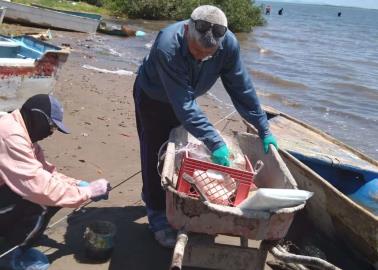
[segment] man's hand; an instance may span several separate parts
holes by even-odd
[[[77,186],[82,187],[86,187],[90,185],[90,183],[86,181],[82,180],[79,180],[76,184]]]
[[[269,149],[269,145],[271,144],[274,145],[277,150],[278,150],[278,146],[277,141],[274,135],[270,134],[272,135],[269,135],[263,139],[263,144],[264,152],[267,153],[268,153]]]
[[[212,152],[211,159],[214,163],[225,166],[230,166],[229,155],[229,151],[226,145],[223,145]]]
[[[111,189],[110,184],[106,179],[99,179],[90,183],[88,187],[90,191],[91,194],[90,199],[94,201],[98,201],[102,199],[108,199],[108,195]]]

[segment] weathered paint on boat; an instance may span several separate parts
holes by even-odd
[[[40,27],[49,28],[68,30],[74,31],[91,33],[95,33],[99,24],[100,19],[95,19],[88,16],[83,16],[76,13],[62,12],[45,8],[15,3],[0,0],[0,6],[6,7],[7,9],[4,19],[9,21],[16,22],[22,24],[40,26]]]
[[[11,111],[19,107],[30,97],[36,94],[44,93],[47,94],[52,92],[57,78],[57,74],[62,65],[67,59],[69,51],[43,42],[31,37],[25,36],[16,37],[12,38],[0,35],[0,111]]]
[[[335,185],[335,179],[346,182],[354,180],[354,185],[368,181],[378,175],[378,162],[323,132],[290,116],[268,107],[264,107],[268,115],[271,130],[277,136],[281,154],[297,183],[299,188],[314,192],[313,198],[307,203],[305,211],[311,222],[326,235],[331,238],[341,240],[353,249],[359,253],[373,265],[378,268],[378,216],[355,202],[337,188],[343,184]],[[335,175],[327,174],[327,167],[329,172],[336,169],[342,173]],[[256,132],[253,127],[247,124],[249,132]],[[316,159],[322,166],[313,166]],[[348,185],[349,190],[353,185]]]
[[[60,12],[77,16],[84,17],[100,21],[102,18],[102,16],[98,14],[92,13],[83,12],[73,11],[64,10],[47,7],[41,5],[35,4],[31,4],[31,6],[37,7],[41,8],[55,11]]]

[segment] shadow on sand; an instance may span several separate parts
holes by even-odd
[[[78,264],[92,264],[96,263],[85,258],[85,252],[83,236],[86,227],[95,220],[104,220],[113,222],[117,229],[113,253],[110,259],[109,270],[125,270],[123,269],[133,270],[168,269],[172,254],[172,250],[162,248],[155,242],[147,224],[143,222],[136,222],[146,215],[144,206],[125,206],[127,207],[87,208],[85,213],[78,214],[74,215],[68,219],[68,224],[66,233],[64,237],[66,243],[58,243],[46,236],[42,241],[43,246],[52,247],[58,249],[53,253],[47,256],[52,264],[57,259],[65,255],[73,254]]]

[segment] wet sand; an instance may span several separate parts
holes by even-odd
[[[65,112],[64,121],[71,131],[70,135],[56,134],[41,143],[48,160],[57,166],[58,170],[77,179],[90,180],[101,178],[109,179],[114,189],[110,193],[109,200],[91,203],[83,210],[64,218],[73,209],[62,209],[53,219],[50,225],[63,218],[63,220],[47,231],[38,248],[47,254],[52,265],[49,269],[53,270],[74,269],[78,270],[83,269],[93,270],[102,269],[121,270],[168,269],[172,252],[157,245],[148,229],[145,210],[140,198],[141,184],[139,146],[134,115],[134,107],[132,92],[135,75],[125,76],[102,73],[82,68],[84,64],[95,66],[98,64],[95,52],[91,50],[92,35],[57,31],[52,31],[53,39],[49,42],[58,45],[63,43],[70,44],[72,51],[67,61],[60,72],[54,93],[64,105]],[[86,225],[95,220],[108,220],[113,222],[117,228],[114,253],[109,261],[104,263],[93,263],[85,259],[83,235]],[[208,96],[200,99],[199,102],[211,121],[215,123],[229,113]],[[217,128],[225,133],[235,130],[245,130],[238,115],[234,115],[218,124]],[[17,27],[6,25],[7,33],[18,31],[16,33],[46,31],[32,28]]]

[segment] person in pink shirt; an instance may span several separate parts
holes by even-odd
[[[57,171],[55,167],[45,160],[42,149],[37,142],[49,137],[57,130],[63,133],[69,133],[63,122],[63,108],[57,99],[51,95],[39,94],[30,98],[23,104],[22,108],[0,117],[0,237],[4,238],[9,248],[20,244],[21,250],[26,250],[37,241],[46,228],[49,221],[56,212],[63,207],[77,208],[86,201],[90,199],[95,200],[107,197],[110,190],[109,182],[104,179],[99,179],[89,183],[69,177]],[[0,254],[5,251],[0,250]]]

